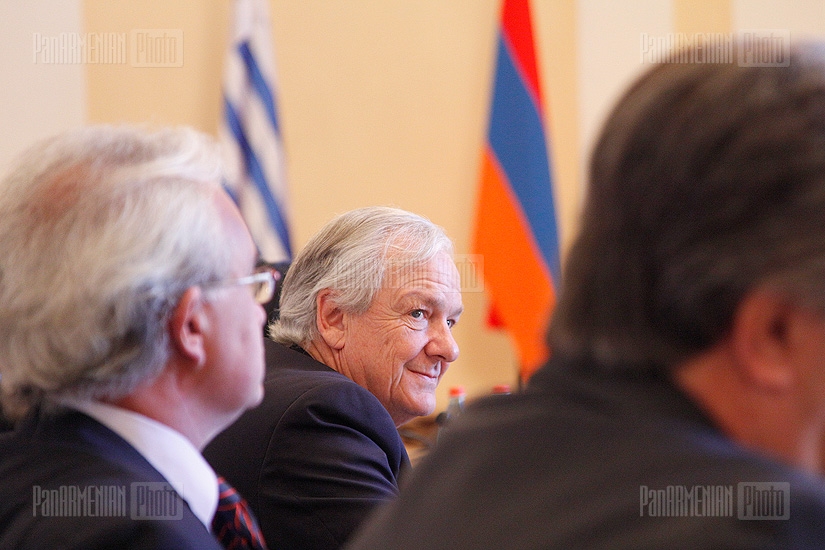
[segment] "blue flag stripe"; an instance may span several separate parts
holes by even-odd
[[[243,41],[238,47],[239,52],[247,70],[247,75],[249,79],[261,100],[265,108],[268,117],[276,133],[279,133],[279,127],[275,108],[274,99],[271,90],[264,77],[251,51],[248,41]]]
[[[489,133],[488,137],[492,148],[504,171],[530,225],[538,247],[555,282],[560,281],[560,266],[557,228],[546,140],[540,115],[525,86],[502,37],[499,37],[498,57]]]
[[[250,145],[236,111],[228,99],[224,96],[224,106],[226,121],[242,152],[246,169],[263,199],[270,222],[281,240],[288,255],[292,258],[292,253],[288,229],[282,212],[272,193],[258,159]]]

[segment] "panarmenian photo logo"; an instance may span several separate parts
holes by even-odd
[[[670,485],[663,487],[640,486],[639,499],[639,512],[641,517],[735,517],[740,520],[788,520],[790,516],[790,482],[741,482],[736,485]]]
[[[37,485],[32,486],[32,512],[35,517],[128,517],[134,520],[182,520],[184,503],[177,491],[168,482],[135,482],[130,484],[94,485],[62,485],[54,487],[45,487]]]

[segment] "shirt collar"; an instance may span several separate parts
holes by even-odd
[[[86,414],[99,422],[120,436],[137,450],[169,483],[188,504],[195,516],[210,530],[212,521],[218,502],[218,484],[216,474],[191,442],[180,433],[166,425],[138,413],[118,407],[94,401],[86,401],[64,398],[61,403]]]

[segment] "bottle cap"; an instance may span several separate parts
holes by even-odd
[[[454,386],[449,388],[449,397],[457,397],[467,395],[463,386]]]
[[[508,384],[498,384],[493,387],[492,392],[494,394],[508,394],[511,392],[510,387]]]

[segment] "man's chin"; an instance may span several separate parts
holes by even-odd
[[[424,399],[420,400],[414,414],[417,417],[427,416],[435,413],[436,403],[435,395],[433,394]]]

